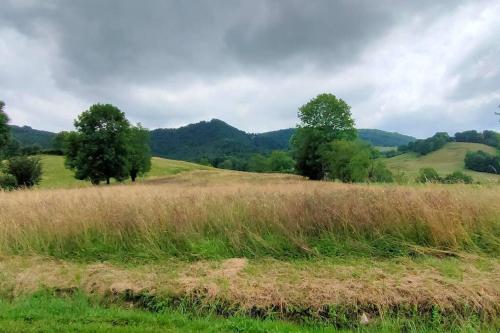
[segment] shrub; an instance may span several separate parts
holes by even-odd
[[[394,178],[392,173],[385,165],[385,164],[380,161],[376,161],[378,162],[375,162],[369,175],[370,181],[375,182],[384,182],[389,183],[394,182]]]
[[[473,179],[471,176],[467,175],[460,171],[456,171],[448,175],[443,179],[443,183],[452,184],[461,183],[465,184],[469,184],[473,183]]]
[[[435,169],[428,167],[426,168],[421,168],[419,171],[419,175],[416,179],[416,182],[421,183],[429,183],[427,182],[434,183],[439,183],[443,180],[441,178]]]
[[[486,172],[496,174],[500,174],[500,156],[491,155],[483,151],[479,151],[475,152],[467,152],[465,159],[465,167],[468,169],[481,172]]]
[[[8,174],[0,174],[0,189],[7,190],[7,191],[15,189],[17,186],[17,182],[16,178],[12,175]]]
[[[41,179],[42,172],[40,159],[35,157],[19,156],[12,158],[8,160],[5,172],[15,177],[18,186],[31,187],[39,183]]]

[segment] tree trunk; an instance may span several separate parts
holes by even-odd
[[[110,183],[110,178],[107,178],[106,180],[106,184],[109,185]]]

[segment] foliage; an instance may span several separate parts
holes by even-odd
[[[143,175],[151,169],[151,153],[149,145],[149,131],[139,124],[130,128],[127,137],[127,151],[128,169],[132,182],[134,182],[138,175]]]
[[[18,184],[16,179],[13,175],[9,174],[4,174],[0,173],[0,189],[8,191],[17,188]]]
[[[292,157],[286,152],[282,151],[273,151],[268,158],[268,164],[270,173],[271,172],[292,173],[294,170],[294,161]]]
[[[443,147],[444,145],[452,140],[447,133],[443,132],[438,132],[433,136],[424,140],[418,140],[411,142],[406,145],[399,146],[398,149],[401,152],[415,152],[421,155],[425,155],[429,153],[437,150]]]
[[[451,184],[461,183],[466,184],[471,184],[473,183],[473,179],[471,176],[467,175],[460,171],[456,171],[451,174],[450,174],[443,178],[442,182],[444,183]]]
[[[321,179],[325,177],[326,168],[323,162],[320,151],[323,145],[336,140],[354,140],[357,136],[349,105],[341,99],[337,99],[333,94],[320,94],[306,104],[299,108],[298,114],[300,122],[292,139],[292,144],[294,148],[294,157],[296,161],[296,170],[302,175],[314,179]]]
[[[15,177],[18,186],[31,188],[30,187],[38,184],[41,180],[42,172],[42,168],[39,157],[16,156],[11,158],[7,161],[5,169],[5,173],[9,174]]]
[[[419,170],[419,174],[416,180],[416,182],[421,183],[440,183],[442,180],[438,173],[435,169],[430,167],[425,167],[427,168],[422,168]]]
[[[292,138],[292,144],[294,148],[293,152],[294,158],[296,161],[295,169],[302,175],[310,179],[317,180],[324,178],[326,169],[323,163],[322,157],[320,153],[320,147],[326,143],[320,131],[313,128],[302,128],[297,130]]]
[[[478,151],[474,152],[468,152],[465,157],[465,167],[471,170],[496,174],[500,174],[500,156],[491,155],[483,151]]]
[[[14,156],[19,155],[21,152],[21,147],[18,141],[14,139],[11,138],[8,142],[3,148],[4,149],[0,149],[0,160],[7,159]]]
[[[394,182],[395,178],[392,173],[383,162],[379,160],[375,161],[372,160],[371,164],[371,168],[369,172],[369,180],[373,182],[391,183]]]
[[[321,157],[327,171],[326,177],[333,180],[339,179],[343,182],[366,182],[370,181],[377,182],[393,182],[392,174],[385,166],[381,160],[375,161],[379,153],[367,144],[361,141],[336,140],[326,145],[323,145],[321,149]]]
[[[71,168],[75,170],[75,177],[82,180],[86,179],[90,180],[93,184],[99,184],[102,180],[109,184],[112,177],[119,181],[126,179],[128,175],[127,142],[127,136],[130,125],[123,112],[114,106],[109,104],[96,104],[91,106],[88,110],[82,113],[75,122],[76,132],[71,135],[68,139],[67,165]]]
[[[5,103],[4,102],[0,100],[0,149],[1,149],[5,146],[6,146],[10,138],[10,130],[8,126],[9,119],[4,110]]]
[[[474,130],[459,132],[455,134],[455,141],[460,142],[480,143],[488,145],[493,147],[500,148],[500,134],[494,131],[486,130],[481,133]]]
[[[442,178],[435,169],[428,167],[427,168],[423,168],[419,170],[419,175],[416,180],[416,182],[421,183],[435,183],[452,184],[456,184],[460,183],[465,184],[473,184],[473,179],[471,176],[467,175],[460,171],[454,171],[453,173],[449,174]]]

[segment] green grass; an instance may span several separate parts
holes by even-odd
[[[256,333],[287,332],[303,332],[307,333],[332,332],[483,332],[493,332],[497,329],[494,322],[488,325],[482,324],[473,319],[466,321],[460,321],[444,325],[439,322],[439,317],[428,320],[393,318],[388,317],[366,326],[356,326],[351,329],[340,329],[320,323],[298,324],[269,319],[263,320],[240,316],[234,316],[226,318],[213,315],[197,315],[188,311],[175,310],[166,308],[156,312],[150,312],[136,308],[128,309],[113,306],[107,307],[98,305],[83,295],[78,294],[70,296],[57,297],[46,291],[42,291],[30,296],[17,299],[13,302],[0,299],[0,332],[149,332],[248,332]]]
[[[440,175],[444,176],[455,171],[463,171],[467,174],[473,177],[475,181],[486,182],[500,182],[500,175],[477,172],[465,169],[464,161],[467,151],[473,151],[482,150],[491,154],[496,154],[496,149],[487,145],[471,143],[465,143],[451,142],[441,149],[423,156],[418,156],[414,153],[408,153],[393,157],[385,160],[388,167],[395,173],[403,172],[408,176],[410,181],[413,181],[418,174],[419,169],[426,167],[431,167],[437,170]]]
[[[41,188],[63,188],[86,187],[91,185],[90,182],[78,180],[74,178],[74,173],[66,168],[64,165],[64,157],[51,155],[41,155],[43,172],[42,180],[39,186]],[[152,160],[152,166],[151,171],[142,178],[153,178],[169,176],[188,171],[199,170],[204,170],[211,169],[208,167],[188,162],[165,159],[154,157]]]

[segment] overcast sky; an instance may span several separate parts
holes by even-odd
[[[351,105],[357,127],[395,131],[425,138],[437,131],[454,132],[467,129],[500,129],[500,124],[494,114],[500,103],[500,0],[444,1],[427,0],[411,1],[258,0],[246,1],[226,0],[189,1],[143,0],[0,0],[0,98],[6,102],[6,109],[14,124],[55,131],[72,128],[74,117],[95,102],[116,104],[134,122],[140,122],[148,128],[173,127],[216,117],[246,131],[259,132],[290,127],[297,123],[297,108],[321,92],[333,93]]]

